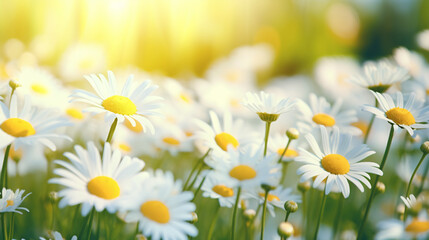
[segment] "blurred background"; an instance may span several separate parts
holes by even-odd
[[[429,28],[429,1],[421,0],[352,0],[348,1],[328,0],[272,0],[268,1],[252,0],[186,0],[174,1],[124,0],[60,1],[38,0],[37,4],[32,0],[20,0],[16,1],[0,1],[0,56],[0,68],[3,75],[7,75],[7,67],[3,66],[11,59],[19,59],[24,62],[47,66],[60,64],[66,53],[70,55],[74,52],[100,57],[79,64],[83,68],[98,64],[110,69],[133,65],[150,72],[154,72],[173,77],[180,77],[192,75],[201,76],[215,60],[227,55],[238,46],[266,43],[272,47],[274,55],[274,62],[263,76],[267,79],[276,75],[290,75],[310,71],[319,57],[336,55],[351,56],[360,61],[391,55],[394,48],[401,46],[417,50],[415,36],[419,31]]]

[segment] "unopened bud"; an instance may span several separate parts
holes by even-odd
[[[53,191],[49,193],[49,200],[53,203],[55,203],[58,199],[58,193],[54,191]]]
[[[376,187],[377,194],[378,193],[383,194],[385,191],[385,184],[382,182],[377,182]]]
[[[137,235],[136,236],[136,240],[147,240],[147,239],[144,235],[140,234],[139,234]]]
[[[244,211],[244,214],[243,214],[246,219],[246,220],[251,221],[255,218],[256,214],[256,211],[253,209],[248,209]]]
[[[421,146],[420,149],[424,154],[428,154],[429,152],[429,141],[425,141]]]
[[[284,207],[287,212],[291,212],[292,213],[297,211],[298,209],[298,204],[294,201],[288,200],[290,201],[286,201],[284,205]]]
[[[288,222],[281,222],[278,227],[278,233],[281,237],[288,238],[294,235],[294,230],[293,225]]]
[[[403,204],[399,204],[396,209],[397,213],[401,215],[404,214],[405,210],[405,205]]]
[[[192,217],[191,223],[196,223],[198,220],[198,215],[194,212],[191,213]]]
[[[305,181],[307,182],[303,182],[299,183],[297,187],[300,192],[304,193],[310,189],[311,185],[309,181]]]
[[[287,137],[292,140],[298,139],[299,137],[299,131],[297,129],[293,128],[289,128],[286,132]]]
[[[14,90],[17,88],[22,86],[22,85],[18,80],[12,79],[9,81],[9,86]]]

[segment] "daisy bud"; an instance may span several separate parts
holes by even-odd
[[[292,225],[288,222],[281,222],[278,227],[278,234],[282,237],[286,238],[286,239],[290,237],[294,234],[294,229]]]
[[[198,215],[194,212],[190,213],[192,214],[192,218],[191,223],[196,223],[198,220]]]
[[[277,187],[266,184],[262,184],[261,186],[264,190],[268,192],[275,189]]]
[[[287,212],[291,212],[292,213],[297,211],[298,209],[298,204],[294,201],[288,200],[290,201],[286,201],[284,205],[284,207]]]
[[[420,149],[424,154],[428,154],[429,152],[429,141],[425,141],[421,146]]]
[[[304,193],[309,190],[311,186],[310,182],[306,181],[307,182],[303,182],[299,183],[297,187],[300,192]]]
[[[22,86],[22,85],[18,80],[12,79],[9,81],[9,86],[14,90],[17,88]]]
[[[147,239],[144,235],[140,234],[139,234],[137,235],[136,236],[136,240],[147,240]]]
[[[292,140],[298,139],[299,137],[299,131],[297,129],[293,128],[289,128],[286,132],[287,137]]]
[[[377,193],[383,194],[385,191],[385,184],[379,181],[378,183],[377,181],[376,188]]]
[[[244,211],[244,214],[243,214],[246,219],[246,220],[251,221],[253,220],[256,215],[256,211],[253,209],[248,209]]]
[[[53,191],[49,193],[49,200],[52,202],[50,203],[55,203],[58,199],[58,193],[54,191]]]

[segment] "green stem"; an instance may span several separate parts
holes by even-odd
[[[323,190],[323,194],[321,207],[318,218],[316,226],[315,234],[314,235],[313,240],[317,240],[317,237],[319,229],[320,224],[323,214],[325,206],[325,204],[327,196],[325,192],[326,190],[326,186],[325,184],[325,189]]]
[[[429,162],[427,163],[426,164],[425,168],[420,185],[416,195],[416,198],[422,191],[424,186],[425,180],[429,171]]]
[[[8,238],[7,225],[5,217],[6,213],[7,212],[2,212],[4,213],[0,213],[1,215],[1,220],[3,231],[3,239],[7,240]]]
[[[139,233],[139,220],[136,225],[135,234],[134,233],[135,237],[134,235],[135,238]]]
[[[231,236],[230,239],[233,240],[234,240],[235,234],[236,217],[237,213],[238,207],[241,191],[241,187],[238,187],[238,189],[235,203],[233,211],[232,220],[232,227],[230,235]]]
[[[270,190],[265,190],[265,193],[263,207],[262,217],[261,228],[261,235],[260,240],[263,240],[264,236],[265,221],[266,215],[266,210],[267,202],[269,191]]]
[[[287,151],[292,140],[293,139],[288,139],[288,141],[285,147],[283,152],[278,160],[279,165],[281,163],[282,159]]]
[[[12,240],[13,239],[14,231],[14,218],[15,214],[13,211],[12,214],[10,225],[9,238],[9,240]]]
[[[371,192],[362,221],[361,221],[358,232],[357,239],[362,236],[363,230],[364,225],[366,220],[367,219],[370,208],[376,192],[376,185],[378,182],[380,175],[376,175],[376,176],[371,188]],[[380,166],[380,170],[382,171],[387,159],[388,154],[390,149],[393,138],[394,132],[394,128],[393,124],[391,124],[391,128],[389,134],[388,140],[384,154]]]
[[[212,222],[211,222],[207,238],[207,240],[211,240],[213,235],[217,220],[219,216],[220,208],[219,204],[218,203],[216,210],[215,215],[216,216],[212,217]]]
[[[292,212],[288,211],[287,211],[284,222],[287,222],[290,214]]]
[[[302,219],[301,228],[303,229],[307,229],[305,228],[306,212],[306,192],[302,192]]]
[[[202,180],[195,192],[194,195],[194,199],[193,197],[192,202],[196,199],[197,195],[199,192],[206,179],[207,176],[205,176]]]
[[[8,174],[7,169],[8,161],[10,150],[12,144],[9,144],[6,148],[4,156],[0,178],[0,187],[1,187],[0,191],[2,191],[3,188],[7,188],[8,183],[7,185]]]
[[[204,160],[208,155],[210,153],[211,149],[208,149],[206,153],[199,159],[198,160],[191,171],[191,172],[185,182],[182,190],[184,190],[189,186],[187,186],[191,178],[198,167]]]
[[[110,143],[112,139],[114,133],[118,122],[118,120],[116,117],[112,124],[109,131],[106,141],[106,142]]]
[[[372,127],[373,123],[375,119],[375,115],[373,114],[369,123],[367,130],[365,134],[363,143],[366,144],[369,136],[370,131]],[[375,100],[375,107],[378,107],[378,103],[376,99]]]
[[[337,208],[338,208],[335,218],[333,226],[333,238],[336,239],[336,236],[340,227],[341,220],[343,207],[344,200],[345,200],[343,196],[340,196],[338,202]]]
[[[51,202],[52,210],[52,219],[51,226],[51,230],[54,230],[55,222],[55,203],[53,202]]]
[[[201,164],[193,180],[189,185],[186,190],[191,190],[195,184],[198,178],[198,177],[203,169],[205,165],[206,164],[202,163]]]
[[[264,143],[265,141],[264,146],[264,156],[266,156],[267,150],[268,139],[270,128],[271,122],[267,121],[266,122],[265,134]]]
[[[287,170],[288,167],[290,162],[283,162],[282,167],[282,173],[280,181],[280,184],[283,184],[286,176]]]
[[[91,212],[89,217],[88,230],[87,238],[85,239],[90,240],[91,236],[92,228],[93,219],[95,214],[95,208],[94,206]]]
[[[418,164],[414,170],[408,184],[405,196],[405,198],[408,198],[409,194],[410,194],[411,186],[413,180],[415,175],[416,174],[418,169],[422,163],[427,154],[428,153],[423,153],[423,154]],[[408,209],[406,207],[404,213],[404,219],[403,217],[404,223],[407,216]]]

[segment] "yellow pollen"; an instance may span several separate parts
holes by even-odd
[[[119,148],[125,152],[131,152],[132,149],[128,144],[124,143],[120,143],[118,146]]]
[[[163,203],[159,201],[153,200],[152,201],[148,201],[142,204],[140,208],[141,213],[146,217],[153,221],[163,224],[164,224],[168,223],[170,219],[170,215],[168,207]]]
[[[68,108],[67,110],[66,108],[66,114],[70,117],[74,119],[81,120],[84,118],[83,112],[76,108]]]
[[[123,96],[115,95],[106,99],[102,102],[102,106],[107,110],[112,112],[116,114],[128,115],[132,115],[136,113],[137,111],[136,105],[128,98]]]
[[[14,201],[12,200],[7,200],[7,204],[6,207],[11,206],[15,205],[14,204]]]
[[[132,131],[136,133],[139,133],[143,131],[143,128],[141,124],[139,123],[141,122],[135,121],[135,126],[132,126],[131,122],[127,119],[125,119],[124,123],[127,128]]]
[[[117,182],[113,179],[109,177],[105,176],[99,176],[92,179],[88,182],[87,187],[88,190],[91,194],[101,198],[109,200],[117,198],[120,194],[120,188]]]
[[[1,129],[8,134],[15,137],[25,137],[30,136],[35,134],[36,132],[32,125],[28,121],[18,118],[10,118],[6,120],[0,125],[0,129]]]
[[[223,197],[230,197],[234,195],[234,193],[233,189],[228,187],[224,185],[217,185],[213,187],[212,190],[216,193],[222,196]]]
[[[329,154],[322,158],[321,163],[323,168],[327,171],[333,174],[338,174],[342,175],[348,173],[350,169],[350,165],[348,161],[344,156],[337,154]]]
[[[323,125],[327,127],[330,127],[335,125],[335,119],[329,115],[324,113],[318,113],[320,114],[315,114],[312,119],[316,124]]]
[[[284,156],[287,157],[294,157],[298,156],[298,154],[295,150],[288,148],[285,153]],[[278,155],[282,156],[281,155],[283,154],[284,150],[284,148],[279,148],[277,151]]]
[[[183,94],[179,94],[181,95],[179,96],[181,100],[182,100],[186,103],[188,103],[188,104],[192,102],[191,98],[186,94],[182,93]]]
[[[239,165],[230,170],[229,175],[232,177],[241,181],[247,180],[255,178],[257,174],[255,170],[251,167],[246,165]]]
[[[180,144],[180,141],[178,139],[171,137],[165,137],[164,139],[163,137],[163,142],[164,142],[170,145],[176,145],[176,146]]]
[[[225,151],[227,151],[227,149],[228,145],[232,145],[235,149],[236,148],[239,146],[239,143],[236,138],[229,134],[224,132],[223,132],[221,133],[220,133],[215,136],[215,140],[218,146]]]
[[[415,234],[417,234],[425,232],[429,230],[429,221],[423,221],[416,219],[414,219],[411,223],[406,226],[405,231],[408,232]]]
[[[279,197],[278,197],[275,195],[269,193],[267,197],[267,200],[270,202],[274,200],[280,201]],[[259,197],[260,196],[264,198],[265,197],[265,193],[259,193]]]
[[[394,122],[399,125],[406,125],[411,126],[409,125],[415,124],[415,118],[407,109],[396,107],[389,110],[385,113],[387,118],[388,118]]]
[[[31,84],[31,89],[36,93],[44,95],[48,94],[49,90],[44,86],[40,84],[33,84],[32,86]]]

